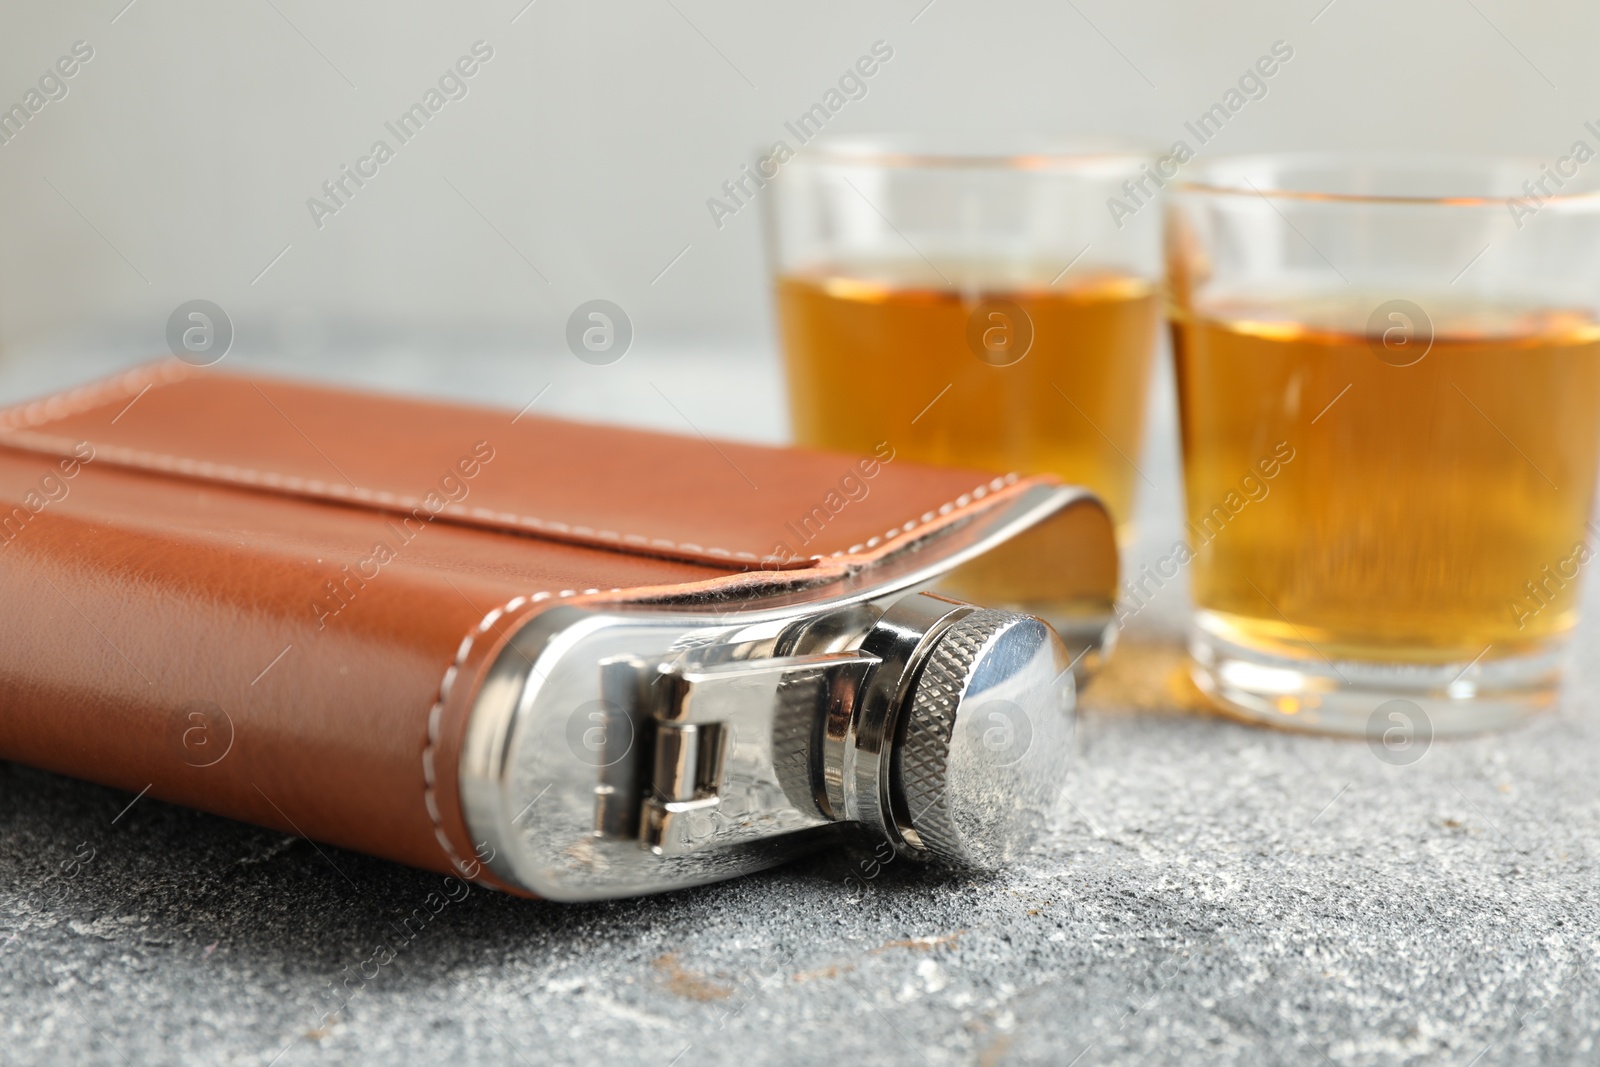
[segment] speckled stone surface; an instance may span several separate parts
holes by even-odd
[[[1491,738],[1435,742],[1414,765],[1382,763],[1365,744],[1256,730],[1206,713],[1182,679],[1182,632],[1187,593],[1180,578],[1134,618],[1111,667],[1086,692],[1075,764],[1049,836],[1013,871],[974,879],[891,864],[861,879],[863,857],[840,855],[671,896],[579,906],[522,901],[475,888],[407,937],[396,926],[442,887],[439,877],[141,798],[20,767],[0,764],[0,1063],[423,1063],[684,1065],[773,1063],[978,1064],[1508,1064],[1600,1062],[1600,739],[1595,726],[1600,640],[1586,628],[1561,708],[1524,728]],[[1157,404],[1138,556],[1155,559],[1178,534],[1170,413]],[[754,407],[710,429],[770,436],[772,379],[755,370]],[[348,981],[352,994],[336,1016],[331,986]],[[395,952],[387,966],[366,963],[381,944]]]

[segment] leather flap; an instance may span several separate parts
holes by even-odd
[[[765,447],[592,424],[194,368],[170,359],[83,388],[0,412],[0,445],[64,456],[86,440],[102,463],[408,515],[416,511],[441,520],[603,548],[734,567],[780,569],[812,566],[822,558],[865,562],[907,536],[938,524],[1018,479],[977,472],[923,467],[896,458],[892,439],[866,457]]]

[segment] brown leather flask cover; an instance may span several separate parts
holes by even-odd
[[[465,725],[488,666],[520,626],[553,606],[690,597],[761,598],[869,570],[898,550],[1010,500],[1042,480],[918,466],[896,457],[891,441],[860,457],[718,442],[207,370],[169,361],[0,412],[0,589],[9,608],[0,619],[0,757],[416,865],[496,883],[466,825],[458,779]]]

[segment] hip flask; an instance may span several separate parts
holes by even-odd
[[[1056,480],[918,466],[896,458],[889,440],[868,457],[762,448],[194,368],[173,360],[0,412],[0,590],[15,610],[0,621],[0,756],[520,893],[559,900],[589,900],[658,892],[738,876],[853,837],[917,860],[991,869],[1008,863],[1034,839],[1061,785],[1071,750],[1076,684],[1107,652],[1118,568],[1111,522],[1097,498]]]

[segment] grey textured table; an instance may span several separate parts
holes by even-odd
[[[1413,766],[1386,765],[1362,744],[1241,727],[1200,709],[1181,678],[1185,588],[1175,582],[1132,622],[1111,668],[1086,692],[1076,763],[1051,833],[1020,866],[996,877],[954,876],[892,864],[861,880],[859,857],[834,856],[721,885],[647,899],[575,907],[523,901],[480,890],[443,906],[413,939],[395,929],[441,885],[439,877],[153,801],[23,768],[0,764],[0,1061],[11,1063],[443,1063],[684,1065],[771,1063],[1447,1063],[1452,1064],[1600,1063],[1600,912],[1596,634],[1585,631],[1562,708],[1519,731],[1484,739],[1435,743]],[[633,374],[592,395],[581,382],[555,391],[554,408],[604,415],[602,395],[646,397],[649,377],[695,398],[699,373],[741,389],[739,406],[686,400],[681,416],[723,432],[773,436],[776,384],[765,362],[735,372],[641,353]],[[1158,402],[1139,554],[1154,559],[1178,534],[1169,410]],[[486,378],[537,391],[540,374],[489,367]],[[388,966],[363,965],[379,944],[404,945]],[[330,1022],[332,983],[357,990]],[[423,370],[405,384],[444,389]],[[652,409],[642,417],[670,427],[673,414]],[[10,393],[40,383],[13,373]]]

